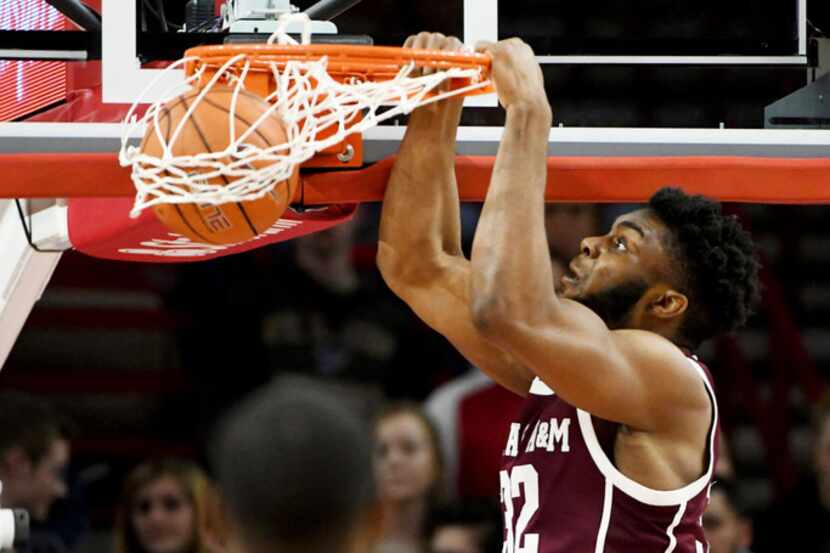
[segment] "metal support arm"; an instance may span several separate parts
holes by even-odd
[[[315,4],[308,8],[305,12],[311,20],[331,20],[361,2],[361,0],[320,0]]]
[[[47,3],[59,11],[84,30],[95,32],[101,32],[101,19],[99,15],[78,0],[46,0]]]

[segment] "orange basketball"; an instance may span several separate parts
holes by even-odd
[[[279,183],[265,196],[256,200],[215,205],[205,204],[161,204],[153,207],[155,214],[171,231],[185,236],[198,243],[217,244],[232,244],[246,241],[264,232],[277,222],[292,201],[298,184],[298,172],[296,169],[289,181]],[[230,113],[233,89],[216,87],[207,94],[196,107],[171,148],[173,156],[190,155],[224,150],[230,143]],[[235,108],[235,133],[238,138],[270,107],[263,99],[246,91],[240,91]],[[159,128],[167,142],[199,94],[198,90],[175,98],[163,107],[159,116]],[[285,143],[287,138],[282,122],[276,115],[270,115],[246,139],[246,143],[263,148]],[[149,126],[140,148],[146,155],[162,157],[162,146],[152,126]],[[267,166],[268,161],[255,160],[249,164],[257,170]],[[226,176],[209,179],[210,184],[229,184]]]

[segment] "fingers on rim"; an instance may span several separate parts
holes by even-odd
[[[429,33],[427,36],[427,40],[424,46],[425,49],[442,51],[447,48],[448,38],[441,33]],[[425,67],[422,74],[427,75],[434,74],[437,70],[432,67]]]
[[[416,35],[412,35],[407,38],[404,44],[405,48],[429,49],[446,51],[461,50],[466,46],[457,37],[445,35],[441,33],[437,33],[421,32]]]
[[[481,53],[489,52],[496,44],[496,43],[489,41],[478,41],[475,45],[475,51]]]
[[[461,42],[459,38],[452,36],[454,37],[448,37],[448,40],[446,41],[443,49],[446,50],[456,52],[460,52],[464,51],[465,46],[463,42]]]
[[[422,49],[429,49],[432,43],[436,38],[434,33],[422,32],[417,35],[417,48]]]
[[[448,52],[461,52],[468,51],[464,43],[454,36],[447,36],[441,33],[436,33],[422,32],[415,35],[409,36],[404,43],[404,48],[417,49],[427,49]],[[417,75],[427,75],[435,73],[437,69],[430,67],[426,67],[413,72]]]

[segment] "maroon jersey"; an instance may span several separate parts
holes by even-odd
[[[597,418],[568,404],[539,379],[535,379],[516,422],[511,425],[500,474],[501,497],[506,523],[503,553],[706,553],[708,548],[701,523],[701,517],[707,505],[713,471],[717,458],[718,417],[716,401],[709,374],[696,360],[689,359],[705,384],[713,405],[713,420],[709,431],[708,464],[704,475],[681,489],[670,491],[654,490],[637,483],[617,470],[611,458],[618,425]]]

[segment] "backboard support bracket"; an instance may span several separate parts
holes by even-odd
[[[830,129],[830,39],[816,39],[817,60],[815,74],[816,78],[800,89],[765,107],[764,112],[764,120],[765,128],[772,129],[778,128],[805,129]]]
[[[62,254],[58,252],[41,253],[34,250],[31,246],[22,225],[14,202],[10,200],[0,200],[0,233],[4,238],[2,247],[3,259],[8,261],[0,265],[0,338],[0,368],[4,364],[33,306],[40,298]],[[59,222],[62,215],[56,211],[61,211],[65,220],[66,208],[55,204],[35,213],[31,213],[33,204],[24,200],[22,207],[31,229],[41,229],[45,235],[36,230],[31,239],[45,248],[60,249],[58,244],[49,241],[47,236],[59,232],[60,223],[53,220],[56,214]]]

